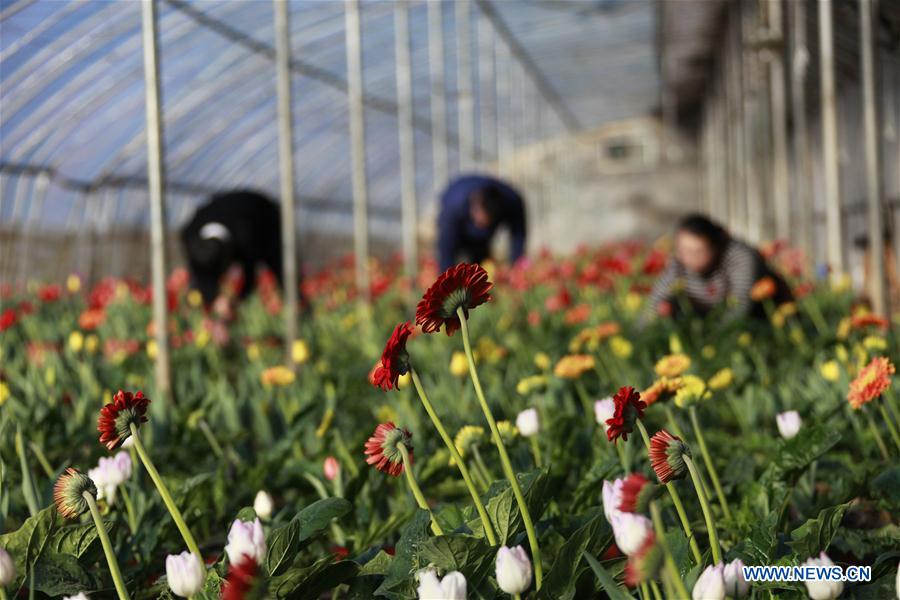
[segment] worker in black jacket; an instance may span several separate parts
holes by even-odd
[[[277,204],[262,194],[253,191],[237,190],[214,195],[208,203],[198,208],[189,223],[182,229],[181,236],[191,275],[193,286],[201,292],[205,303],[209,304],[218,296],[220,280],[232,265],[237,265],[242,269],[244,282],[240,297],[245,298],[253,291],[256,281],[256,269],[260,263],[270,269],[282,286],[282,255],[280,210]]]

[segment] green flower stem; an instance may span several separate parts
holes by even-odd
[[[480,473],[485,483],[488,487],[493,480],[496,479],[491,471],[486,464],[476,444],[473,444],[471,448],[473,457],[476,465],[480,471]]]
[[[708,451],[696,413],[696,409],[694,405],[689,406],[689,415],[701,452],[703,459],[708,471],[725,518],[731,520],[732,516],[717,473]]]
[[[880,411],[889,431],[894,442],[897,446],[898,450],[900,450],[900,435],[893,423],[891,418],[886,409],[883,400],[878,403]]]
[[[574,385],[579,399],[581,403],[590,427],[593,429],[595,423],[595,419],[592,404],[582,382],[578,380],[574,380]]]
[[[113,548],[93,495],[86,491],[83,496],[87,503],[101,542],[117,593],[120,600],[129,600],[130,598],[122,577]]]
[[[536,435],[532,435],[529,439],[536,467],[538,468],[542,468],[542,459],[539,445],[538,440]]]
[[[889,460],[889,454],[887,448],[875,423],[871,415],[867,410],[863,410],[870,430],[874,437],[880,452],[884,460]]]
[[[133,536],[137,530],[137,521],[130,495],[127,490],[127,486],[123,484],[120,489],[125,507],[130,531]]]
[[[397,447],[400,451],[403,463],[403,469],[410,489],[417,503],[420,508],[427,511],[431,517],[431,528],[435,535],[439,536],[443,535],[442,529],[436,520],[421,490],[416,481],[412,471],[412,466],[406,446],[402,443],[398,443]]]
[[[673,482],[671,481],[665,484],[666,488],[669,493],[685,534],[688,539],[692,554],[695,560],[698,565],[702,564],[702,556],[685,511],[679,494]],[[636,421],[649,455],[650,447],[650,439],[645,427],[640,419]]]
[[[654,527],[657,542],[663,548],[664,560],[669,576],[669,585],[675,588],[676,597],[686,599],[690,597],[679,574],[677,566],[673,558],[665,538],[665,532],[661,516],[660,509],[656,501],[651,501],[650,506],[651,517]]]
[[[662,600],[662,595],[660,590],[655,580],[651,579],[649,583],[655,600]]]
[[[685,436],[682,429],[678,424],[674,416],[668,403],[665,407],[665,410],[668,424],[674,434],[680,438],[685,440]]]
[[[29,442],[29,446],[40,464],[46,475],[50,479],[54,479],[55,472],[46,457],[40,446],[37,442],[31,441],[33,442]]]
[[[475,507],[482,522],[486,537],[491,546],[497,545],[497,539],[491,523],[468,469],[457,448],[429,400],[419,377],[415,369],[409,369],[414,386],[423,405],[433,424],[449,451],[458,468],[466,486],[472,498]]]
[[[7,596],[5,590],[1,585],[0,587],[0,600],[7,600]]]
[[[214,453],[220,460],[224,460],[226,457],[221,445],[219,444],[205,420],[201,419],[198,424],[198,427],[206,439]]]
[[[714,564],[722,563],[722,559],[715,522],[713,518],[705,492],[700,481],[698,471],[691,458],[685,453],[683,459],[689,471],[702,508],[708,532],[709,540]]]
[[[15,449],[19,457],[22,476],[22,486],[23,494],[31,516],[35,516],[39,511],[36,490],[33,483],[31,472],[27,461],[26,450],[24,445],[20,427],[17,425],[15,437]]]
[[[540,589],[542,583],[543,575],[540,551],[532,519],[523,494],[510,461],[495,420],[486,401],[476,369],[470,341],[466,316],[461,308],[457,308],[457,315],[460,321],[464,348],[473,385],[482,410],[491,430],[493,438],[497,447],[504,473],[509,482],[517,502],[526,530],[527,536],[532,552],[536,590]]]
[[[170,493],[149,456],[139,436],[137,427],[133,422],[130,427],[134,443],[134,447],[138,454],[144,467],[151,478],[157,489],[182,536],[188,548],[197,558],[203,564],[202,554],[181,513],[174,501]]]

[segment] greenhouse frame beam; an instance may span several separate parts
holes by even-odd
[[[475,163],[474,132],[474,104],[472,80],[470,0],[456,0],[454,4],[455,10],[455,24],[457,52],[457,66],[456,70],[457,86],[457,105],[459,148],[459,171],[464,172],[470,169]]]
[[[280,202],[283,282],[285,301],[283,306],[285,359],[287,364],[295,365],[291,358],[293,345],[297,336],[298,316],[298,288],[296,240],[293,135],[292,88],[290,65],[291,58],[290,37],[290,24],[287,0],[273,0],[273,13],[276,44],[276,72],[280,192]]]
[[[431,125],[432,155],[432,174],[433,186],[436,190],[446,185],[449,172],[449,163],[447,143],[448,131],[446,120],[446,112],[443,34],[443,3],[439,1],[427,2],[427,24]]]
[[[183,0],[163,0],[172,7],[181,12],[199,24],[254,53],[264,56],[275,61],[275,49],[251,37],[223,22],[199,11]],[[340,77],[311,63],[292,57],[290,63],[291,71],[347,94],[349,83]],[[397,114],[398,108],[396,103],[388,99],[372,95],[363,94],[364,107],[393,116]],[[430,120],[414,117],[414,125],[416,129],[426,132],[431,132]],[[457,135],[448,135],[446,139],[448,144],[458,146]]]
[[[396,81],[398,104],[399,169],[400,175],[402,240],[405,274],[412,282],[416,278],[418,264],[416,228],[417,224],[417,197],[415,175],[414,103],[411,64],[411,52],[409,34],[409,6],[407,0],[398,0],[394,6],[394,29]]]
[[[476,0],[476,4],[484,15],[491,21],[498,36],[503,39],[510,53],[522,66],[536,87],[549,105],[553,107],[562,122],[570,132],[576,132],[582,129],[580,122],[574,113],[570,110],[561,97],[506,24],[489,0]]]
[[[172,401],[168,342],[166,278],[166,222],[164,161],[162,107],[160,95],[158,37],[158,17],[156,0],[142,0],[142,23],[147,135],[148,189],[150,200],[151,250],[154,335],[157,346],[155,369],[157,392],[167,400]]]
[[[841,199],[838,148],[837,105],[835,82],[834,46],[832,0],[820,0],[818,7],[818,16],[820,51],[821,104],[823,177],[826,209],[826,230],[827,262],[834,272],[840,274],[844,272],[841,214]]]
[[[799,227],[800,246],[804,251],[807,261],[813,261],[815,249],[813,235],[813,221],[814,209],[811,191],[812,179],[812,165],[809,150],[808,125],[806,107],[806,84],[810,55],[807,45],[806,34],[806,6],[804,2],[791,2],[789,16],[792,35],[790,40],[792,117],[793,123],[794,194],[797,198],[797,208],[796,221]]]
[[[878,13],[878,0],[859,0],[860,8],[860,29],[863,111],[863,127],[864,131],[866,188],[868,216],[868,230],[870,261],[870,295],[874,311],[887,317],[890,302],[887,287],[887,274],[885,262],[885,247],[884,230],[882,222],[883,191],[882,178],[882,159],[880,133],[882,129],[879,106],[879,86],[875,75],[876,63],[875,57],[876,45],[875,29],[877,25],[875,17]]]
[[[360,12],[359,0],[345,0],[345,35],[347,58],[348,86],[347,94],[348,98],[353,206],[353,231],[356,285],[359,296],[365,303],[370,299],[370,293],[368,261],[369,257],[368,232],[368,186],[366,166],[365,122],[364,113],[362,59]]]

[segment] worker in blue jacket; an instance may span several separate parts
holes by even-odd
[[[440,267],[443,271],[462,260],[470,262],[481,262],[490,257],[490,242],[500,226],[508,227],[510,234],[510,259],[513,263],[524,255],[526,232],[525,207],[521,195],[509,185],[492,177],[476,175],[458,177],[444,191],[441,198],[441,209],[438,221],[438,251]]]

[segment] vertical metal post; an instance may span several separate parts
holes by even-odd
[[[345,17],[348,78],[348,96],[353,198],[354,246],[357,290],[363,300],[369,300],[368,243],[367,187],[365,132],[363,97],[360,15],[358,0],[345,0]]]
[[[294,365],[290,359],[293,343],[297,336],[298,320],[298,287],[296,242],[293,133],[291,55],[289,6],[287,0],[273,0],[274,21],[276,48],[276,82],[277,94],[279,159],[282,255],[282,263],[285,299],[283,308],[285,357],[286,364]]]
[[[470,22],[470,0],[455,0],[455,16],[457,47],[457,90],[459,157],[459,165],[460,171],[466,171],[472,168],[475,161],[474,138],[474,106],[472,84],[472,72]]]
[[[405,273],[411,282],[415,280],[418,262],[416,237],[417,211],[415,172],[415,151],[413,99],[413,92],[411,70],[411,56],[409,36],[409,9],[407,0],[399,0],[394,4],[395,54],[398,112],[399,160],[401,187],[402,244],[404,259]]]
[[[479,144],[480,152],[479,158],[482,164],[496,157],[496,96],[494,84],[495,80],[495,59],[493,35],[493,29],[487,17],[479,13],[477,22],[479,87]]]
[[[783,0],[768,0],[768,25],[769,37],[775,44],[769,59],[769,77],[771,116],[772,153],[771,157],[772,199],[775,209],[775,234],[777,238],[785,240],[792,237],[791,218],[791,203],[789,191],[787,136],[787,114],[784,63],[784,53]]]
[[[881,178],[881,135],[878,86],[876,82],[875,67],[876,38],[873,30],[877,23],[874,18],[877,13],[877,0],[860,0],[860,28],[863,111],[866,169],[866,184],[868,215],[868,230],[870,262],[869,270],[870,289],[868,290],[875,312],[887,316],[889,304],[887,290],[887,275],[885,267],[883,208],[883,190]]]
[[[761,237],[761,222],[763,215],[763,199],[760,189],[762,181],[759,156],[760,141],[763,133],[759,125],[761,97],[759,86],[759,63],[757,54],[752,49],[748,52],[741,52],[739,58],[744,86],[743,104],[744,130],[745,195],[741,220],[744,224],[746,237],[753,243],[759,242]],[[746,41],[754,39],[756,30],[756,21],[752,12],[754,5],[738,3],[739,17],[739,30],[742,42],[742,47],[746,47]]]
[[[509,170],[509,163],[512,152],[511,127],[511,104],[510,99],[511,77],[511,64],[509,60],[498,60],[496,83],[496,91],[497,139],[498,171],[502,174],[507,174]],[[495,45],[495,52],[499,51],[499,59],[506,58],[507,53],[502,45]]]
[[[150,205],[151,251],[154,333],[157,346],[157,354],[155,362],[156,393],[171,400],[171,390],[167,318],[166,287],[166,242],[165,233],[166,221],[163,131],[159,75],[158,24],[156,0],[142,0],[143,66],[144,66],[148,171],[148,189]]]
[[[745,205],[746,191],[745,181],[746,177],[744,117],[744,107],[743,102],[744,90],[742,48],[742,32],[739,5],[732,4],[730,31],[731,44],[726,55],[726,73],[731,82],[726,82],[727,104],[727,117],[729,125],[730,155],[730,183],[728,209],[728,218],[729,228],[733,231],[745,231],[746,219],[742,211]]]
[[[832,0],[821,0],[818,4],[820,53],[821,105],[823,141],[822,145],[826,212],[826,230],[827,258],[829,265],[835,273],[843,273],[844,269],[841,215],[840,177],[839,173],[837,120],[834,57]]]
[[[806,3],[802,1],[790,3],[791,10],[790,14],[792,27],[791,46],[791,89],[793,132],[794,195],[797,199],[797,210],[795,221],[799,230],[800,245],[808,261],[814,261],[813,223],[814,217],[814,208],[811,190],[812,178],[812,166],[809,153],[806,102],[806,80],[809,58],[806,37],[807,22],[806,17]]]
[[[431,93],[430,103],[431,109],[431,123],[433,188],[437,191],[447,184],[449,166],[448,162],[446,108],[444,70],[443,31],[443,0],[434,0],[427,3],[428,32],[429,52],[428,56]]]
[[[36,175],[29,204],[27,217],[23,217],[24,221],[19,244],[19,268],[18,279],[25,284],[31,272],[30,268],[32,264],[31,258],[32,241],[41,219],[49,184],[49,177],[46,172],[42,171]]]

